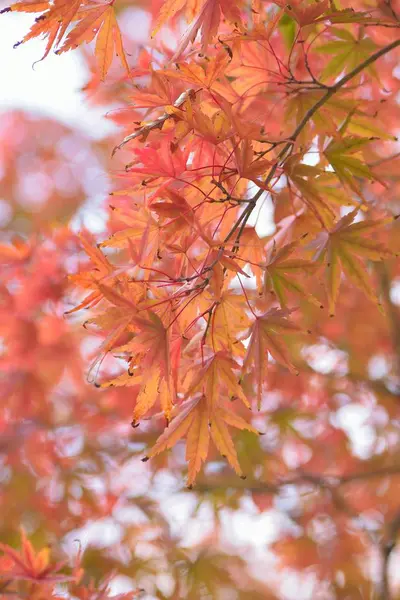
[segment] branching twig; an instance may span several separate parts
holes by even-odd
[[[336,489],[343,486],[357,481],[368,480],[391,476],[400,475],[400,464],[369,471],[362,471],[340,476],[331,475],[331,476],[303,472],[293,477],[275,482],[268,482],[257,480],[252,482],[246,481],[243,482],[236,477],[228,483],[224,477],[223,489],[245,489],[251,492],[258,492],[268,494],[277,494],[284,488],[292,485],[297,486],[307,484],[320,488]],[[203,481],[200,475],[196,481],[196,491],[213,491],[219,488],[218,476],[214,477],[207,476]]]

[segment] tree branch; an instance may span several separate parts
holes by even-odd
[[[280,152],[275,163],[268,174],[264,183],[267,187],[272,180],[278,168],[285,156],[292,148],[297,138],[314,115],[333,95],[366,68],[383,56],[400,45],[400,39],[382,48],[367,59],[361,63],[327,90],[319,100],[308,110],[288,141]],[[241,221],[245,215],[244,219],[245,223],[254,209],[257,201],[265,191],[261,188],[252,199],[253,202],[249,205],[241,216]],[[238,236],[234,245],[238,243]]]
[[[237,489],[268,494],[278,494],[285,487],[289,485],[300,485],[308,483],[316,487],[334,489],[353,482],[391,476],[400,475],[400,464],[369,471],[363,471],[341,476],[329,475],[331,476],[303,472],[293,477],[277,482],[267,482],[258,480],[251,482],[247,480],[243,481],[235,477],[231,481],[227,481],[224,474],[224,478],[220,485],[217,477],[203,477],[199,476],[196,482],[196,491],[204,492],[217,490],[221,488],[228,489]]]

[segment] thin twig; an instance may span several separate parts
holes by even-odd
[[[202,482],[201,475],[197,478],[196,487],[196,491],[213,491],[223,486],[226,489],[244,489],[251,492],[258,492],[268,494],[279,494],[282,489],[288,486],[299,486],[307,483],[319,488],[335,489],[354,482],[363,481],[385,477],[400,475],[400,464],[369,471],[361,471],[341,476],[329,475],[322,475],[304,472],[290,478],[275,482],[267,482],[260,480],[243,482],[236,477],[227,483],[225,478],[224,483],[219,486],[218,476],[214,477],[207,476]]]

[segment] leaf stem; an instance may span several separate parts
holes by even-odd
[[[264,185],[268,185],[272,180],[280,164],[286,155],[292,148],[297,138],[314,115],[334,94],[366,68],[383,56],[400,45],[400,39],[399,39],[382,48],[360,64],[351,71],[336,82],[333,86],[329,87],[323,95],[306,113],[283,148],[278,155],[277,160],[272,167],[266,178]],[[255,206],[255,204],[265,191],[261,188],[252,199],[253,203],[249,205],[245,211],[246,214],[245,219],[247,220]],[[244,213],[241,214],[242,219]]]

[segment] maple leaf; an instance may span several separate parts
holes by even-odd
[[[169,201],[167,202],[151,202],[151,210],[155,211],[160,217],[172,219],[162,226],[165,233],[168,237],[170,231],[173,235],[178,230],[181,235],[185,227],[190,231],[196,234],[211,247],[212,243],[200,220],[191,206],[184,196],[171,188],[167,187],[164,191],[164,194]]]
[[[238,474],[242,475],[233,443],[226,425],[259,433],[243,419],[225,407],[221,395],[223,391],[225,397],[227,393],[233,398],[240,398],[245,405],[249,407],[248,401],[241,388],[234,371],[238,366],[236,362],[232,360],[227,352],[218,352],[211,357],[198,372],[191,376],[192,380],[185,398],[195,398],[186,402],[180,407],[178,415],[173,418],[170,425],[161,436],[145,458],[146,460],[175,445],[179,439],[187,435],[187,450],[186,454],[189,465],[188,484],[192,485],[201,466],[207,457],[210,433],[217,448]]]
[[[313,0],[310,2],[303,0],[294,0],[290,2],[290,4],[283,0],[273,0],[275,4],[285,9],[286,14],[294,18],[299,23],[300,27],[304,27],[313,23],[323,15],[329,9],[329,0]]]
[[[323,70],[320,77],[321,82],[333,77],[336,77],[342,73],[351,71],[366,59],[371,56],[376,48],[375,44],[368,36],[361,39],[356,38],[346,29],[331,28],[331,33],[338,39],[320,45],[316,50],[320,53],[328,54],[331,58],[326,66]],[[378,77],[375,65],[372,64],[367,67],[368,72],[374,77]]]
[[[264,271],[263,264],[265,261],[265,245],[268,237],[259,237],[255,229],[256,228],[246,226],[243,231],[240,240],[240,252],[238,256],[246,263],[248,263],[257,279],[257,286],[260,287],[264,276]]]
[[[365,236],[372,234],[379,228],[393,221],[393,217],[376,220],[365,220],[357,222],[353,222],[358,212],[356,208],[337,222],[337,224],[329,231],[320,233],[308,247],[316,250],[314,260],[324,260],[326,264],[326,283],[330,315],[334,316],[335,308],[341,281],[341,271],[375,303],[380,307],[381,306],[364,264],[360,258],[376,261],[391,257],[395,254],[383,245]]]
[[[267,257],[267,261],[265,265],[264,292],[271,292],[276,294],[280,304],[283,309],[287,308],[287,292],[291,292],[305,298],[314,304],[322,308],[321,304],[313,295],[306,291],[302,285],[293,278],[293,274],[304,274],[316,272],[316,264],[311,261],[298,258],[288,258],[295,252],[299,245],[300,240],[296,240],[283,246],[277,250],[275,243],[271,244],[269,250]]]
[[[132,293],[131,287],[124,281],[120,280],[116,282],[115,289],[104,284],[98,283],[97,285],[101,298],[105,298],[109,302],[114,305],[114,309],[101,316],[98,322],[103,326],[109,324],[111,330],[106,337],[96,352],[97,356],[90,366],[87,377],[90,381],[91,374],[101,363],[106,355],[114,348],[135,318],[137,313],[135,298]],[[118,287],[122,293],[117,292]],[[91,322],[97,322],[94,318]],[[98,388],[100,385],[95,384]]]
[[[228,350],[233,353],[241,353],[242,346],[239,342],[241,336],[250,324],[250,320],[246,313],[246,302],[242,295],[236,294],[229,291],[222,293],[218,300],[218,303],[214,310],[210,325],[208,329],[207,341],[212,345],[214,351],[219,351]]]
[[[211,435],[215,445],[223,457],[227,458],[229,463],[240,477],[245,478],[239,463],[234,445],[227,426],[235,427],[240,430],[247,430],[253,433],[261,435],[260,433],[237,414],[224,407],[219,407],[215,412],[210,423]]]
[[[299,332],[299,327],[290,321],[287,317],[293,311],[289,310],[274,309],[269,310],[262,315],[257,317],[250,329],[250,336],[246,354],[243,363],[243,374],[250,372],[252,377],[256,378],[257,392],[257,403],[259,410],[261,406],[262,388],[266,377],[267,367],[267,357],[269,353],[273,359],[287,367],[293,374],[298,374],[298,372],[291,362],[286,348],[284,343],[281,339],[281,334],[290,334]]]
[[[182,175],[187,169],[187,162],[189,154],[188,150],[182,151],[178,149],[172,154],[170,144],[163,144],[158,147],[135,148],[134,152],[136,156],[136,160],[126,166],[126,170],[130,173],[137,173],[150,176],[152,182],[154,178],[162,178],[166,180],[176,179]]]
[[[226,19],[236,27],[240,27],[241,23],[241,16],[237,5],[230,0],[205,0],[205,1],[199,12],[183,37],[171,61],[176,61],[181,55],[189,43],[194,43],[199,31],[201,38],[201,48],[204,53],[208,46],[217,33],[221,17],[221,13]]]
[[[95,51],[101,79],[104,80],[111,65],[114,53],[118,56],[125,70],[129,73],[129,68],[123,47],[121,33],[115,15],[113,0],[111,2],[101,5],[95,6],[84,12],[84,16],[79,23],[68,35],[62,46],[57,50],[57,54],[73,49],[84,42],[89,44],[97,34]]]
[[[188,0],[166,0],[162,5],[159,13],[156,19],[151,33],[151,37],[154,37],[161,27],[170,19],[184,7]]]
[[[191,487],[202,465],[207,458],[209,447],[209,437],[210,439],[208,413],[205,398],[201,398],[193,410],[193,418],[187,434],[186,449],[186,459],[188,462],[188,478],[187,485]]]
[[[73,0],[70,2],[67,0],[55,0],[54,4],[49,2],[45,3],[40,2],[32,3],[19,2],[10,6],[9,9],[15,11],[40,12],[45,11],[36,21],[24,38],[13,47],[15,47],[32,39],[41,35],[48,39],[44,55],[40,60],[43,60],[48,54],[52,48],[60,43],[69,26],[75,18],[82,4],[81,0]]]
[[[43,12],[22,40],[14,46],[17,46],[39,36],[43,36],[47,41],[45,52],[41,60],[45,59],[53,47],[57,48],[56,55],[77,47],[83,42],[90,43],[98,33],[95,50],[101,79],[104,79],[111,65],[114,52],[119,56],[121,63],[128,73],[129,69],[123,46],[121,35],[114,11],[113,0],[109,2],[98,4],[83,0],[54,0],[54,2],[17,2],[1,12],[11,11],[28,12]],[[63,39],[70,25],[76,20],[80,21],[68,34],[63,43]]]
[[[208,455],[210,436],[216,447],[223,457],[226,458],[237,474],[243,477],[233,442],[228,427],[229,426],[242,430],[247,430],[259,435],[259,432],[241,417],[225,407],[217,406],[210,416],[207,398],[202,394],[199,398],[187,402],[180,408],[180,412],[174,417],[169,426],[159,438],[154,446],[143,460],[144,462],[166,450],[172,448],[181,438],[186,437],[186,459],[188,463],[188,478],[187,483],[189,487],[193,486],[197,475]]]
[[[165,123],[170,120],[179,121],[184,121],[186,117],[184,107],[188,113],[192,114],[191,106],[191,102],[195,100],[195,96],[196,92],[191,88],[181,93],[171,105],[165,106],[165,113],[150,122],[144,122],[140,123],[136,130],[127,136],[113,149],[112,156],[127,143],[137,138],[140,142],[145,142],[150,133],[155,130],[162,130]],[[149,101],[150,94],[142,94],[142,101]],[[171,142],[171,151],[175,144]],[[158,102],[159,100],[153,98],[153,102]],[[159,93],[166,93],[166,90],[163,90]],[[181,134],[180,138],[184,137]],[[186,129],[185,134],[188,133]]]
[[[308,144],[311,136],[319,133],[324,137],[329,134],[333,137],[336,135],[337,125],[343,116],[344,119],[348,113],[354,106],[352,100],[345,100],[335,97],[330,101],[328,100],[306,123],[298,138],[299,143],[304,147]],[[320,89],[314,90],[310,89],[304,90],[301,89],[296,93],[291,94],[285,107],[285,122],[289,123],[293,122],[296,127],[300,124],[311,109],[322,97],[322,93]]]
[[[339,179],[362,197],[360,187],[357,183],[356,178],[362,179],[373,180],[374,176],[370,169],[357,155],[363,147],[371,141],[369,138],[362,138],[354,136],[350,136],[341,140],[332,140],[323,152]]]
[[[71,280],[84,289],[95,289],[81,303],[65,313],[70,314],[82,309],[92,307],[98,303],[102,299],[102,294],[98,286],[98,282],[110,279],[114,271],[114,268],[101,251],[97,248],[93,247],[83,235],[79,235],[79,239],[86,253],[93,263],[93,269],[87,271],[83,271],[69,277]]]
[[[161,406],[167,420],[171,418],[172,409],[176,399],[175,384],[179,361],[181,341],[181,337],[172,338],[171,329],[165,327],[161,319],[153,312],[148,311],[148,318],[143,318],[139,316],[131,316],[129,323],[134,328],[135,333],[131,341],[116,350],[118,352],[124,352],[131,356],[128,374],[132,379],[131,385],[139,385],[138,394],[133,414],[132,425],[136,426],[137,422],[151,409],[159,397]],[[125,383],[127,375],[123,374],[117,378],[102,384],[102,387],[117,386]]]
[[[191,468],[189,474],[189,481],[193,481],[202,463],[206,458],[208,451],[208,445],[209,441],[207,412],[203,398],[198,398],[183,405],[178,415],[173,418],[169,426],[159,438],[154,446],[143,460],[144,462],[164,451],[171,448],[182,438],[187,434],[192,424],[197,417],[200,421],[196,428],[197,434],[197,442],[193,433],[190,440],[190,445],[191,455],[189,460],[192,458]],[[204,432],[204,414],[206,418],[207,433]],[[197,408],[199,404],[201,408]],[[201,440],[202,446],[200,444]]]
[[[1,10],[0,14],[7,12],[42,12],[48,9],[51,5],[50,0],[21,0]]]
[[[1,261],[5,264],[10,263],[15,263],[22,262],[29,259],[32,253],[32,244],[16,236],[11,240],[11,244],[0,244],[0,257]]]
[[[100,248],[106,247],[113,248],[128,248],[130,253],[130,257],[134,264],[140,267],[147,267],[153,264],[159,245],[160,226],[153,218],[148,210],[141,207],[136,210],[122,210],[112,207],[112,214],[115,219],[129,226],[116,232],[107,239],[99,244]],[[146,271],[143,279],[147,279],[150,275],[151,271]]]
[[[240,65],[232,64],[229,70],[229,77],[235,77],[235,89],[240,93],[242,97],[252,96],[254,89],[266,91],[269,86],[269,79],[268,75],[272,66],[271,61],[271,55],[266,45],[257,41],[247,41],[247,35],[246,40],[240,46]]]
[[[135,108],[140,108],[153,109],[163,107],[167,105],[173,105],[181,95],[177,91],[177,82],[171,82],[169,77],[168,77],[162,72],[151,69],[149,73],[151,77],[151,83],[147,85],[144,89],[139,88],[133,89],[130,93],[130,98],[133,102]],[[130,71],[134,75],[135,72]]]
[[[230,61],[229,55],[224,50],[220,50],[216,55],[211,57],[203,66],[194,61],[190,62],[180,63],[178,70],[165,70],[165,76],[185,81],[196,86],[211,90],[214,84],[224,73]]]
[[[216,111],[211,117],[206,114],[198,107],[193,107],[193,110],[179,112],[179,122],[175,128],[175,140],[174,145],[178,144],[192,129],[196,134],[200,134],[204,140],[212,144],[217,145],[223,142],[227,139],[232,136],[232,128],[229,119],[223,110]]]
[[[266,190],[268,189],[259,178],[260,176],[264,174],[271,165],[271,161],[264,159],[259,159],[255,156],[252,144],[248,139],[242,141],[240,145],[235,148],[234,154],[239,176],[254,182],[261,188]]]
[[[301,193],[300,199],[315,215],[326,228],[333,225],[336,213],[327,201],[324,194],[320,190],[317,185],[318,177],[323,175],[323,170],[317,167],[301,163],[300,161],[302,157],[298,155],[294,155],[287,160],[284,169],[290,179]]]
[[[37,554],[22,528],[21,527],[21,539],[22,545],[21,552],[18,552],[6,544],[0,543],[0,549],[10,562],[7,568],[0,573],[0,576],[9,578],[11,577],[16,580],[26,580],[34,582],[53,583],[67,582],[73,580],[73,577],[64,575],[58,573],[64,566],[66,561],[50,564],[50,551],[48,547],[41,549]]]
[[[224,351],[219,351],[211,357],[195,375],[186,394],[186,398],[201,390],[207,399],[210,416],[219,402],[220,387],[224,386],[231,398],[237,398],[241,399],[245,406],[249,408],[249,403],[235,374],[233,369],[238,369],[238,364],[230,356],[228,352]]]

